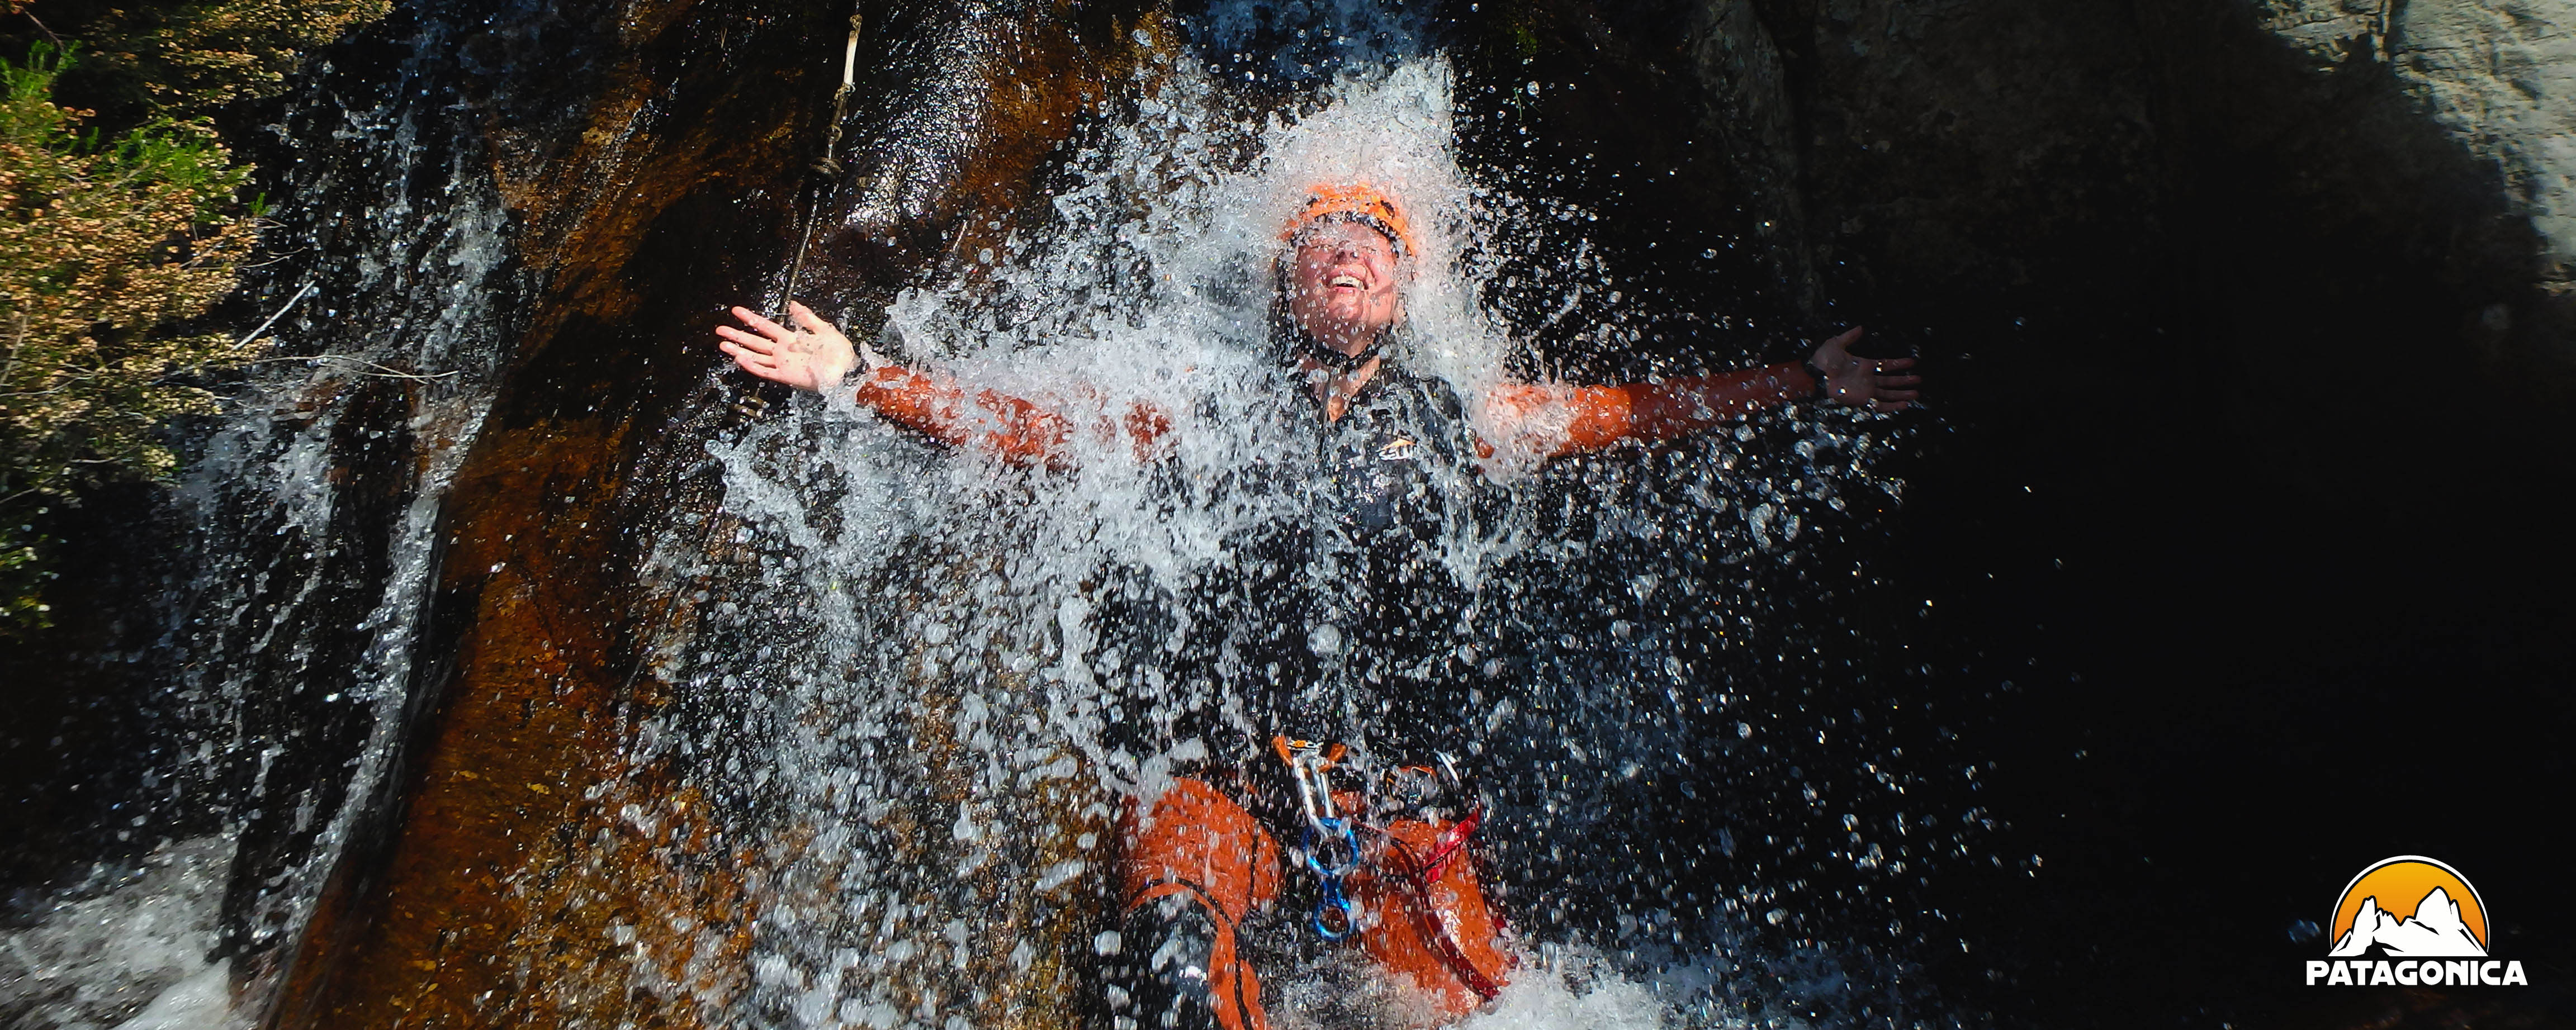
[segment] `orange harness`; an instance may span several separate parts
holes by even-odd
[[[1494,944],[1501,927],[1487,903],[1467,843],[1485,817],[1481,803],[1454,821],[1429,812],[1379,823],[1358,819],[1365,803],[1358,792],[1332,789],[1332,770],[1341,763],[1346,750],[1275,736],[1272,747],[1292,774],[1309,829],[1302,859],[1323,890],[1314,921],[1318,932],[1332,940],[1355,934],[1360,947],[1381,968],[1434,997],[1445,1016],[1456,1017],[1498,994],[1512,961]],[[1455,771],[1408,765],[1384,775],[1380,788],[1397,796],[1408,792],[1404,781],[1435,781],[1458,787]],[[1354,829],[1368,835],[1361,844]]]
[[[1484,816],[1481,808],[1458,820],[1402,819],[1369,828],[1366,856],[1349,878],[1352,934],[1360,948],[1387,974],[1429,995],[1444,1018],[1456,1018],[1497,995],[1513,962],[1495,943],[1502,924],[1487,905],[1467,843]],[[1223,1030],[1269,1030],[1258,976],[1238,945],[1237,927],[1255,907],[1266,907],[1279,893],[1282,852],[1274,837],[1241,805],[1201,779],[1182,778],[1142,813],[1132,804],[1123,821],[1128,850],[1121,891],[1125,913],[1165,898],[1184,896],[1209,912],[1217,929],[1206,967],[1211,1006]],[[1344,791],[1343,800],[1356,803],[1356,793]]]
[[[1129,844],[1122,892],[1127,913],[1162,898],[1188,893],[1215,918],[1217,930],[1206,968],[1211,1005],[1223,1030],[1268,1030],[1257,974],[1239,953],[1236,927],[1253,908],[1267,905],[1280,890],[1279,848],[1271,836],[1246,809],[1199,779],[1178,779],[1141,818],[1132,804],[1124,820],[1124,835]]]
[[[1500,927],[1486,904],[1464,845],[1483,818],[1481,808],[1446,826],[1434,821],[1399,820],[1382,829],[1383,850],[1352,883],[1353,901],[1373,918],[1363,920],[1359,944],[1382,968],[1405,974],[1416,986],[1441,998],[1443,1010],[1454,1016],[1498,995],[1510,961],[1492,945]]]

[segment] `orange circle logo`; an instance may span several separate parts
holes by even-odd
[[[2487,916],[2478,893],[2455,869],[2436,859],[2407,855],[2388,858],[2364,870],[2347,885],[2337,902],[2329,936],[2334,942],[2330,957],[2360,957],[2375,949],[2389,958],[2484,957],[2491,941]]]

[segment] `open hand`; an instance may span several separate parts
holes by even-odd
[[[789,302],[789,315],[799,328],[793,331],[743,307],[731,307],[730,312],[754,332],[748,332],[726,325],[716,326],[720,349],[746,371],[761,378],[817,393],[835,388],[863,359],[870,372],[888,363],[870,348],[855,347],[845,334],[801,303]]]
[[[1903,373],[1915,364],[1914,358],[1874,359],[1858,357],[1849,353],[1848,346],[1862,336],[1863,328],[1856,327],[1827,341],[1816,350],[1810,360],[1813,370],[1823,373],[1825,394],[1835,402],[1853,406],[1865,406],[1877,412],[1891,412],[1907,408],[1917,399],[1920,376]]]

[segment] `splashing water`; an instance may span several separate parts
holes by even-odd
[[[1140,70],[1132,98],[1064,168],[1049,220],[889,310],[885,345],[903,362],[1046,403],[1086,426],[1148,406],[1172,419],[1159,450],[1141,454],[1117,432],[1077,432],[1064,470],[1013,469],[975,450],[933,446],[840,398],[815,401],[709,449],[726,491],[722,512],[679,515],[656,542],[658,586],[679,600],[648,666],[675,700],[632,725],[624,760],[677,790],[611,783],[624,827],[645,840],[714,839],[739,888],[727,913],[681,910],[606,930],[636,989],[693,1001],[707,1026],[983,1026],[1094,991],[1120,806],[1278,729],[1332,735],[1408,758],[1424,738],[1454,744],[1495,798],[1488,869],[1525,958],[1509,989],[1469,1026],[1903,1025],[1902,961],[1798,931],[1782,872],[1717,890],[1656,879],[1738,851],[1737,839],[1633,842],[1639,785],[1749,780],[1727,811],[1824,805],[1744,683],[1703,642],[1753,634],[1767,603],[1747,568],[1798,561],[1824,527],[1892,499],[1897,486],[1871,469],[1890,441],[1866,416],[1799,412],[1711,433],[1640,459],[1543,467],[1477,423],[1503,450],[1474,481],[1447,481],[1437,529],[1380,552],[1280,563],[1280,527],[1312,527],[1311,425],[1283,417],[1271,302],[1280,229],[1312,183],[1372,180],[1403,199],[1424,242],[1397,361],[1477,411],[1506,368],[1537,365],[1516,333],[1610,287],[1547,242],[1580,236],[1586,213],[1559,200],[1512,195],[1460,167],[1452,71],[1392,22],[1296,69],[1318,79],[1352,53],[1372,59],[1282,112],[1231,93],[1236,68],[1181,57]],[[446,97],[425,93],[372,106],[326,97],[298,110],[294,137],[360,140],[340,188],[370,190],[367,244],[313,272],[323,298],[279,324],[295,353],[323,346],[448,379],[387,384],[332,370],[250,385],[189,486],[202,575],[174,608],[170,800],[223,814],[130,868],[50,903],[4,939],[24,969],[0,1012],[33,1026],[212,1026],[255,1015],[393,757],[439,505],[495,390],[514,296],[501,203],[472,159],[422,160]],[[1330,955],[1270,982],[1281,1026],[1400,1025],[1419,1003]],[[1433,586],[1415,622],[1354,617],[1337,569],[1408,570]],[[1908,845],[1863,843],[1861,826],[1831,856],[1880,876],[1904,872]],[[1499,307],[1487,285],[1505,275],[1540,283]],[[315,487],[343,467],[368,489]],[[1744,862],[1771,854],[1746,824]]]
[[[1415,614],[1406,637],[1350,623],[1332,560],[1248,578],[1247,567],[1280,563],[1260,541],[1318,518],[1310,490],[1265,486],[1248,468],[1297,482],[1307,426],[1277,416],[1279,352],[1270,307],[1281,228],[1314,183],[1374,181],[1402,200],[1428,242],[1407,293],[1406,367],[1451,386],[1473,413],[1514,346],[1475,285],[1505,261],[1528,261],[1517,228],[1567,211],[1478,185],[1453,156],[1452,73],[1440,59],[1414,58],[1340,79],[1300,113],[1240,115],[1215,74],[1186,59],[1146,70],[1134,111],[1072,159],[1047,232],[1014,237],[943,286],[906,292],[890,309],[882,346],[905,364],[953,372],[964,385],[1039,400],[1082,426],[1108,427],[1142,405],[1173,420],[1160,452],[1143,453],[1114,428],[1077,431],[1059,470],[1013,469],[976,450],[929,444],[842,399],[821,401],[721,446],[728,546],[693,552],[693,523],[664,541],[663,569],[691,601],[685,637],[666,642],[657,668],[687,699],[645,732],[637,760],[673,762],[735,818],[736,837],[764,841],[748,994],[681,971],[704,947],[638,953],[654,978],[742,1021],[799,1026],[985,1025],[1024,1001],[1083,991],[1085,965],[1121,944],[1100,930],[1121,799],[1157,793],[1179,769],[1229,760],[1278,729],[1404,748],[1406,711],[1487,768],[1503,804],[1500,832],[1580,843],[1622,782],[1706,747],[1685,721],[1653,714],[1681,689],[1708,700],[1668,638],[1723,599],[1682,600],[1708,569],[1792,546],[1813,512],[1895,487],[1866,469],[1883,446],[1857,418],[1766,426],[1795,436],[1796,459],[1777,470],[1729,450],[1751,426],[1656,467],[1665,499],[1610,506],[1585,540],[1546,515],[1563,488],[1507,449],[1445,509],[1443,526],[1397,559],[1426,579],[1454,583],[1453,608]],[[1759,958],[1732,900],[1686,932],[1663,912],[1664,951],[1591,952],[1568,931],[1521,930],[1530,963],[1475,1026],[1793,1025],[1815,997],[1884,995],[1844,969],[1886,961],[1807,945]],[[1272,1011],[1284,1026],[1344,1024],[1364,983],[1309,969],[1271,982]],[[1589,551],[1678,544],[1696,559],[1629,566],[1610,591],[1636,603],[1549,601],[1607,571]],[[1525,919],[1566,904],[1503,868]],[[1380,990],[1369,1022],[1402,1021],[1406,1000]]]
[[[227,962],[207,960],[217,944],[221,894],[232,851],[231,840],[211,836],[158,848],[139,867],[116,874],[99,870],[108,882],[91,885],[86,898],[57,900],[33,926],[0,935],[0,1015],[16,1026],[118,1027],[122,1030],[215,1030],[232,1025]]]

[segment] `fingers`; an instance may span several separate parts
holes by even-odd
[[[791,319],[802,329],[809,332],[821,333],[833,328],[830,323],[816,315],[811,309],[799,302],[790,300],[788,306]]]
[[[777,371],[781,367],[778,361],[771,357],[727,341],[719,343],[720,350],[735,359],[738,365],[748,371],[765,376],[769,373]]]
[[[748,309],[737,306],[730,309],[731,313],[760,334],[779,343],[786,343],[794,337],[796,333]],[[807,312],[808,318],[812,314]]]
[[[747,333],[729,326],[718,326],[714,329],[720,340],[719,346],[727,348],[730,353],[735,348],[767,356],[773,356],[784,346],[785,340],[776,341]]]
[[[1854,325],[1854,327],[1828,341],[1830,345],[1848,346],[1859,339],[1864,334],[1864,327]]]
[[[1922,376],[1913,374],[1900,374],[1917,363],[1910,357],[1872,361],[1870,410],[1882,413],[1900,411],[1912,406],[1919,398],[1919,391],[1913,388],[1921,384]]]

